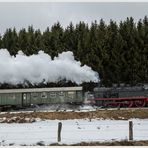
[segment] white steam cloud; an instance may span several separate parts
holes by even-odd
[[[60,54],[52,60],[50,56],[42,51],[39,51],[39,53],[35,55],[27,56],[21,51],[20,50],[16,56],[11,56],[7,50],[5,49],[0,49],[0,83],[7,83],[15,85],[18,84],[24,84],[25,81],[29,81],[32,84],[36,84],[40,83],[44,81],[44,83],[51,82],[58,82],[61,80],[65,79],[67,81],[71,81],[80,84],[84,82],[88,82],[92,81],[93,82],[98,82],[99,79],[98,74],[89,67],[85,65],[83,66],[82,67],[80,62],[75,60],[72,52],[68,51],[69,52],[64,52]]]

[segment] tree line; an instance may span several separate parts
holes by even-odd
[[[90,26],[84,22],[80,22],[74,26],[72,22],[64,29],[59,22],[56,23],[49,28],[49,26],[43,33],[38,29],[34,30],[33,26],[29,26],[27,29],[23,28],[17,32],[15,28],[10,28],[6,30],[2,36],[0,36],[0,48],[7,48],[11,55],[16,55],[19,50],[21,50],[27,55],[36,54],[39,50],[43,50],[44,52],[49,54],[52,58],[58,54],[64,51],[72,51],[74,54],[76,60],[80,60],[83,66],[85,64],[89,66],[94,70],[98,72],[102,84],[106,86],[110,86],[114,83],[124,83],[134,85],[140,83],[148,83],[148,17],[146,16],[135,23],[133,18],[129,17],[125,20],[118,23],[112,20],[110,20],[109,24],[106,24],[102,18],[99,22],[96,21],[92,22]]]

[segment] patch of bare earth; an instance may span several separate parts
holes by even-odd
[[[77,144],[73,144],[69,146],[148,146],[148,141],[144,140],[146,141],[128,141],[124,140],[126,141],[121,141],[107,142],[101,142],[103,143],[99,142],[93,142],[88,143],[86,142],[82,142]],[[67,146],[69,145],[63,144],[53,143],[55,144],[51,144],[51,146]]]
[[[72,112],[74,111],[68,112],[64,111],[56,112],[32,112],[14,113],[9,113],[9,112],[4,114],[0,114],[0,119],[5,119],[2,123],[7,122],[8,124],[8,120],[13,119],[10,123],[14,122],[18,122],[19,124],[18,120],[22,120],[20,121],[22,124],[24,118],[25,119],[36,119],[34,118],[47,119],[53,120],[57,119],[61,120],[74,119],[81,119],[88,118],[93,119],[97,118],[108,119],[123,120],[127,120],[131,118],[135,118],[144,119],[148,118],[148,109],[127,109],[123,110],[101,110],[86,112]]]

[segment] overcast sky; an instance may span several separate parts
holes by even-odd
[[[99,21],[102,17],[104,19],[107,24],[111,18],[112,19],[118,22],[122,20],[125,20],[127,16],[128,17],[132,16],[135,20],[137,22],[140,18],[144,18],[145,15],[148,15],[148,2],[142,3],[129,3],[125,2],[123,3],[103,3],[99,2],[95,3],[83,3],[85,2],[79,3],[66,3],[68,2],[60,3],[45,2],[43,3],[39,2],[25,3],[13,2],[15,3],[4,3],[0,2],[0,34],[4,34],[3,33],[6,29],[7,28],[14,27],[18,30],[23,27],[27,28],[29,25],[33,25],[35,29],[40,28],[43,32],[47,27],[48,26],[52,26],[55,22],[59,21],[63,27],[65,27],[72,21],[74,24],[80,21],[84,21],[89,24],[93,21],[95,20]]]

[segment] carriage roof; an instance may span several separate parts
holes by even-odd
[[[52,88],[32,88],[18,89],[0,89],[0,93],[19,93],[34,92],[46,92],[61,91],[81,91],[82,89],[82,87],[56,87]]]

